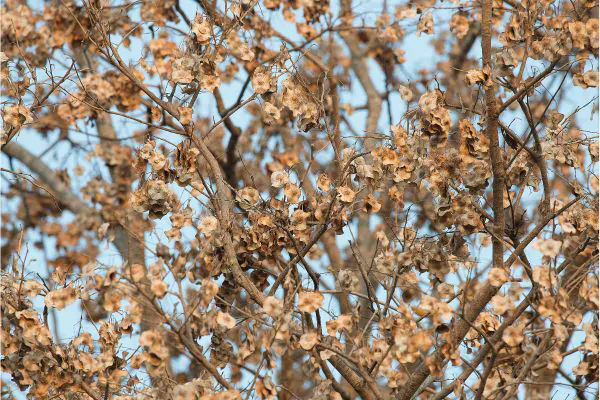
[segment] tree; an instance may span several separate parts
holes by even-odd
[[[3,398],[76,399],[396,398],[547,399],[554,395],[592,398],[598,393],[598,44],[597,1],[414,1],[370,4],[321,1],[93,0],[32,2],[8,0],[2,6],[3,169],[2,264],[2,342]]]

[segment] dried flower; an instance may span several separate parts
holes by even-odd
[[[338,195],[341,201],[345,203],[351,203],[354,201],[356,194],[352,189],[346,186],[342,186],[344,187],[339,187],[337,190]]]
[[[44,302],[46,306],[55,308],[60,310],[73,303],[77,299],[77,294],[74,288],[70,287],[66,287],[51,291],[45,296],[45,300]]]
[[[248,209],[254,206],[258,203],[260,199],[259,192],[255,189],[251,187],[246,187],[238,191],[236,198],[243,209]]]
[[[275,171],[271,176],[271,186],[275,187],[276,188],[280,188],[282,187],[289,182],[289,176],[287,172],[285,171]]]
[[[270,316],[274,318],[276,318],[280,316],[283,310],[283,302],[280,300],[272,296],[270,296],[265,299],[263,306],[264,311]]]
[[[262,94],[270,90],[271,84],[271,78],[269,73],[265,68],[260,67],[254,70],[252,77],[252,86],[254,90],[257,94]]]
[[[324,299],[323,295],[319,292],[300,292],[299,295],[298,305],[298,309],[303,312],[311,313],[317,310],[321,305]]]
[[[299,342],[300,347],[305,350],[310,350],[318,343],[319,339],[318,333],[316,331],[312,331],[307,333],[306,333],[301,336]]]
[[[236,322],[234,318],[229,314],[224,312],[217,312],[216,321],[218,325],[226,329],[231,329],[235,327],[236,326]]]
[[[151,283],[151,290],[154,295],[159,298],[160,298],[164,297],[167,291],[168,287],[166,283],[163,280],[159,279],[153,279]]]
[[[212,32],[210,24],[208,19],[201,16],[201,15],[197,14],[195,18],[191,27],[191,32],[195,35],[195,39],[198,43],[202,44],[206,44],[209,42]]]

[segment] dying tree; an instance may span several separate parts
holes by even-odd
[[[69,399],[328,399],[504,399],[596,398],[598,390],[598,45],[597,0],[530,0],[333,2],[316,0],[117,0],[45,1],[5,0],[1,6],[2,168],[2,398]]]

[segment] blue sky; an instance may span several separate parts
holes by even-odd
[[[417,36],[409,35],[403,43],[402,48],[406,53],[406,62],[402,68],[407,73],[398,75],[407,83],[416,78],[419,68],[436,69],[435,61],[441,60],[430,43],[431,37],[426,35]],[[57,313],[60,323],[58,330],[61,339],[66,340],[75,336],[78,329],[80,318],[79,304],[75,303]],[[573,111],[577,106],[592,99],[597,95],[596,91],[570,87],[559,111],[566,115]],[[41,154],[56,137],[56,133],[47,138],[42,137],[31,130],[25,129],[19,135],[16,140],[36,154]],[[69,151],[66,145],[61,145],[42,158],[50,165],[67,167],[71,172],[76,164],[77,157],[68,158],[63,165],[63,160]],[[373,16],[380,11],[382,2],[355,2],[355,14],[364,15],[366,25],[373,25]],[[30,245],[29,268],[43,276],[47,276],[45,254]],[[272,25],[288,37],[301,42],[293,27],[278,14],[270,20]],[[104,249],[98,262],[105,265],[118,265],[122,262],[117,251],[104,241]],[[354,85],[351,92],[344,94],[341,100],[357,106],[364,104],[366,100],[364,92],[359,85]],[[583,129],[597,132],[598,116],[587,111],[578,116],[578,122]],[[242,82],[234,82],[221,90],[226,105],[232,104],[237,98]],[[406,109],[406,104],[400,98],[399,94],[391,94],[393,122],[398,122],[402,114]],[[170,227],[168,216],[156,222],[156,231],[158,235],[147,235],[148,244],[156,242],[157,238],[162,241],[166,240],[162,232]],[[196,114],[199,110],[216,109],[210,94],[206,94],[199,97],[195,108]],[[372,77],[381,92],[385,90],[383,74],[375,63],[371,62]],[[122,53],[132,60],[139,59],[141,51],[139,41],[135,40],[130,50]],[[349,119],[360,132],[364,126],[365,112],[356,112]],[[114,124],[124,137],[141,127],[133,127],[115,119]],[[192,17],[197,9],[193,1],[183,1],[182,6],[188,16]],[[240,111],[234,117],[234,121],[240,126],[246,126],[249,120],[248,115]],[[387,121],[387,110],[383,110],[379,126],[380,130],[386,133],[389,128]],[[513,126],[517,133],[522,133],[527,125],[517,116]],[[45,239],[48,258],[55,256],[53,239]],[[579,361],[576,354],[569,357],[563,366],[567,371]],[[451,12],[439,10],[436,14],[436,21],[448,21]],[[558,387],[555,399],[568,399],[568,390],[563,387]],[[3,212],[10,213],[14,208],[14,201],[7,201],[3,197]],[[345,234],[337,237],[340,246],[345,246],[350,236],[346,227]],[[531,258],[534,265],[541,263],[541,257],[536,251],[530,250]],[[491,259],[489,252],[484,252],[481,257],[482,265]],[[79,135],[81,143],[94,143],[94,139]],[[538,198],[537,194],[526,192],[529,201],[533,203]],[[327,265],[324,258],[314,267],[323,269]],[[472,55],[480,54],[478,42],[473,48]],[[395,5],[405,3],[389,1],[388,5],[391,10]],[[125,341],[125,346],[134,346],[135,340]],[[77,182],[73,182],[73,188],[76,192],[80,186]],[[6,190],[6,181],[2,179],[1,189]],[[335,15],[337,11],[337,3],[331,7]],[[6,169],[6,157],[2,157],[2,164]],[[274,40],[273,47],[278,48],[280,44]],[[581,340],[582,335],[578,334],[574,341]],[[144,39],[149,38],[147,29],[144,33]],[[504,118],[505,122],[510,123],[513,118]],[[180,29],[187,30],[184,25],[180,23]],[[74,217],[66,215],[64,221]],[[86,330],[93,328],[86,323]],[[533,62],[528,69],[536,66]],[[208,337],[203,342],[207,343]]]

